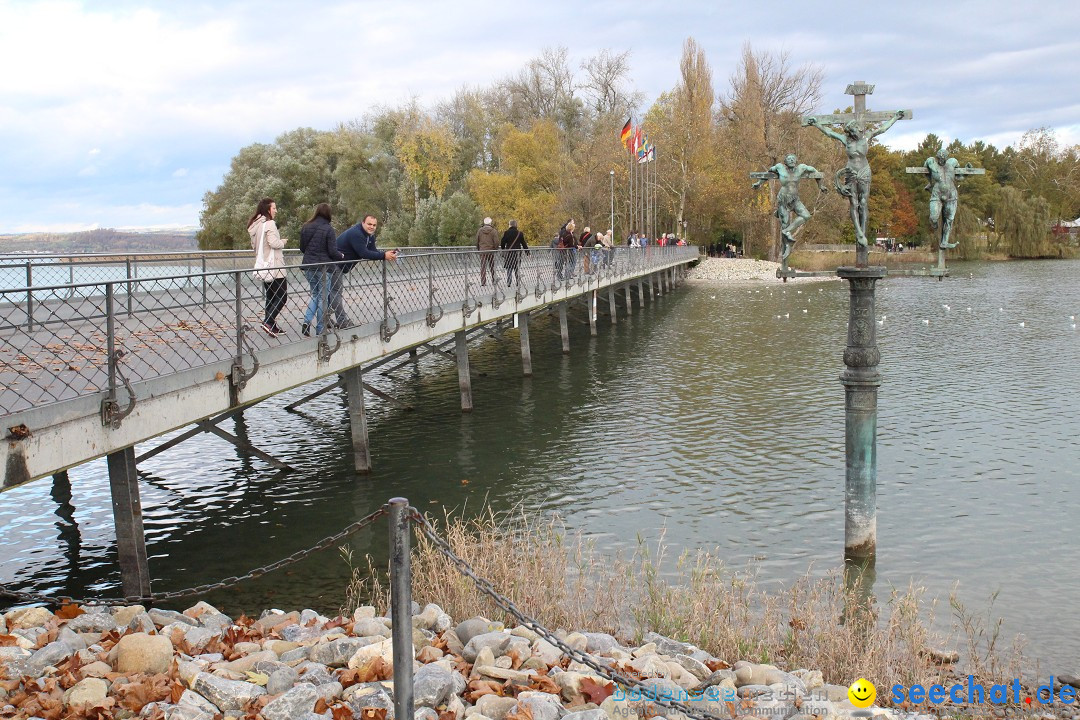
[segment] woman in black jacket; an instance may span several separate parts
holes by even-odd
[[[303,254],[303,268],[311,289],[311,297],[304,318],[302,334],[309,337],[312,321],[316,320],[316,334],[322,334],[325,328],[325,311],[324,298],[329,297],[339,320],[345,317],[341,306],[340,293],[333,293],[331,287],[338,270],[338,266],[326,264],[345,259],[344,255],[337,249],[336,234],[331,224],[331,206],[327,203],[321,203],[316,208],[314,215],[301,229],[299,246]]]
[[[528,246],[523,233],[518,229],[516,220],[510,220],[508,228],[501,237],[500,249],[504,251],[503,263],[507,273],[507,286],[510,287],[515,273],[520,284],[521,279],[519,267],[522,253],[529,255]]]

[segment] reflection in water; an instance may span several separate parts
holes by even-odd
[[[55,522],[60,546],[67,564],[67,583],[73,596],[81,594],[81,585],[78,581],[78,572],[80,565],[80,553],[82,543],[79,526],[75,518],[75,506],[71,503],[72,493],[68,471],[62,471],[53,475],[52,480],[51,497],[57,506],[54,513],[59,519]]]
[[[591,337],[579,309],[570,324],[571,354],[563,355],[557,315],[531,318],[533,378],[523,378],[516,332],[470,346],[475,411],[462,416],[455,363],[434,354],[387,377],[373,372],[364,379],[417,408],[409,413],[376,399],[368,403],[373,472],[364,478],[352,472],[348,416],[340,387],[289,413],[283,407],[317,388],[301,388],[247,410],[236,432],[296,468],[282,475],[206,433],[139,465],[154,588],[164,591],[238,575],[312,545],[399,495],[423,509],[462,508],[475,513],[486,499],[497,512],[521,504],[526,512],[560,512],[569,530],[588,534],[601,552],[628,551],[663,534],[674,551],[716,547],[729,568],[751,564],[761,583],[772,588],[811,572],[820,577],[843,563],[844,495],[844,389],[840,383],[849,293],[840,281],[815,284],[682,288]],[[1080,511],[1080,410],[1070,389],[1080,385],[1080,339],[1067,318],[1080,312],[1080,261],[970,265],[945,282],[887,278],[879,284],[881,370],[878,427],[877,589],[922,585],[930,598],[946,598],[957,580],[962,601],[978,609],[995,591],[1006,634],[1025,633],[1034,654],[1059,665],[1074,658],[1080,611],[1080,569],[1060,560],[1080,550],[1074,522]],[[22,589],[114,593],[120,578],[108,559],[114,542],[104,461],[72,471],[81,545],[73,562],[74,545],[54,543],[58,527],[45,482],[0,494],[0,541],[9,555],[0,566],[0,580]],[[337,610],[349,572],[334,549],[282,571],[205,599],[239,613],[271,606]],[[349,540],[358,559],[366,552],[385,564],[386,528],[381,524]],[[865,570],[859,588],[875,597]]]

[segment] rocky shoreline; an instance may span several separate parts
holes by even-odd
[[[182,613],[134,606],[63,608],[55,614],[39,607],[11,610],[0,621],[0,707],[0,718],[202,720],[238,718],[273,720],[394,720],[391,619],[377,615],[373,607],[359,607],[350,618],[329,618],[309,609],[298,612],[265,611],[259,619],[230,617],[202,601]],[[817,669],[786,670],[740,660],[730,664],[688,644],[649,632],[640,647],[626,646],[610,634],[558,631],[557,638],[573,649],[588,653],[598,665],[642,681],[645,689],[623,690],[524,626],[508,628],[478,616],[457,623],[437,605],[414,606],[412,621],[415,656],[413,693],[417,720],[615,720],[655,716],[684,720],[687,716],[649,701],[670,698],[722,718],[840,719],[857,716],[846,686],[826,684]],[[931,715],[872,708],[874,718],[930,720]]]
[[[750,259],[710,258],[702,258],[698,265],[690,269],[687,277],[688,281],[716,284],[734,284],[770,282],[780,284],[781,280],[775,276],[780,263]],[[825,276],[826,277],[790,278],[789,283],[821,282],[835,280],[840,278]]]

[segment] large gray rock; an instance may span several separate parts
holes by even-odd
[[[46,667],[55,666],[74,654],[77,651],[62,641],[55,641],[34,652],[26,662],[30,674],[37,676],[42,675]]]
[[[492,694],[479,697],[476,704],[477,710],[483,715],[494,720],[505,720],[506,715],[510,713],[517,705],[517,699],[513,697],[503,697]]]
[[[191,648],[197,650],[203,648],[212,640],[219,637],[218,633],[205,627],[193,627],[184,634],[184,639]]]
[[[66,628],[74,632],[92,632],[103,633],[111,631],[117,627],[117,623],[115,619],[111,614],[104,612],[98,613],[88,613],[75,617],[67,622]]]
[[[570,712],[563,716],[563,720],[608,720],[608,716],[604,710],[597,708],[574,712]]]
[[[489,648],[496,657],[502,654],[510,644],[512,636],[507,632],[503,631],[495,631],[474,635],[468,640],[463,650],[462,655],[466,661],[471,662],[475,661],[480,650],[484,648]],[[527,645],[528,641],[522,638],[518,638]]]
[[[72,707],[95,704],[105,699],[108,693],[109,685],[105,680],[97,678],[84,678],[63,693],[63,701],[65,706]]]
[[[361,619],[354,623],[352,633],[358,637],[381,637],[385,638],[391,636],[391,629],[377,619]]]
[[[309,684],[299,684],[265,706],[261,711],[261,715],[267,720],[291,720],[305,713],[312,711],[319,697],[315,687]]]
[[[229,680],[201,672],[195,678],[192,685],[192,689],[209,700],[226,714],[240,711],[246,703],[267,693],[263,687],[247,682]]]
[[[360,637],[346,637],[310,646],[307,652],[307,658],[314,662],[331,667],[344,667],[360,648],[370,645],[380,641],[374,638]]]
[[[77,652],[86,648],[88,643],[77,633],[66,627],[62,627],[58,633],[57,640],[63,641]]]
[[[146,613],[158,627],[163,627],[175,623],[181,623],[192,626],[198,625],[197,621],[181,613],[173,611],[153,608]]]
[[[653,632],[648,632],[643,637],[643,643],[655,643],[660,654],[671,656],[682,654],[688,655],[697,650],[696,646],[666,637]]]
[[[215,705],[201,695],[189,689],[185,689],[177,702],[178,707],[191,709],[207,718],[211,718],[220,713],[220,709]]]
[[[494,622],[480,616],[465,620],[458,624],[455,629],[455,633],[463,645],[467,645],[472,638],[478,635],[486,634],[504,629],[504,625],[498,622]]]
[[[621,647],[617,640],[612,635],[605,633],[587,633],[582,633],[588,640],[587,651],[591,653],[605,653]]]
[[[327,667],[321,664],[309,661],[301,664],[296,669],[300,676],[299,682],[317,685],[323,685],[336,681]]]
[[[200,615],[197,619],[200,626],[218,633],[232,626],[233,620],[228,616],[221,613],[213,612],[208,612]]]
[[[268,681],[266,685],[267,693],[271,695],[276,695],[286,691],[293,687],[299,680],[299,675],[296,670],[290,667],[283,667],[269,674]]]
[[[30,651],[19,647],[8,646],[6,647],[0,647],[0,678],[15,679],[29,673],[29,666],[28,662],[32,654]]]
[[[8,630],[25,629],[33,627],[41,627],[54,617],[52,613],[46,609],[41,607],[31,607],[12,610],[4,615]]]
[[[337,681],[332,682],[320,685],[313,686],[321,699],[323,699],[328,705],[333,703],[342,696],[344,689],[341,683]]]
[[[280,629],[281,638],[287,641],[302,643],[312,641],[332,632],[341,632],[336,628],[329,631],[319,627],[305,627],[297,624],[293,624]]]
[[[345,698],[356,717],[360,716],[364,708],[387,709],[386,720],[391,720],[395,717],[393,698],[389,691],[380,684],[375,682],[352,685],[345,693]]]
[[[154,674],[168,672],[173,656],[173,647],[169,638],[161,635],[149,635],[142,633],[135,633],[122,636],[116,646],[116,663],[117,671],[122,673],[139,672]]]
[[[517,702],[519,707],[528,707],[534,720],[558,720],[565,712],[558,696],[548,693],[532,691],[525,691],[517,694]]]
[[[454,688],[453,673],[436,664],[429,664],[421,667],[414,677],[414,686],[413,691],[415,704],[434,708],[442,704],[447,700]]]
[[[154,632],[157,628],[152,618],[145,612],[135,614],[131,617],[126,626],[130,632],[135,632],[150,633]]]

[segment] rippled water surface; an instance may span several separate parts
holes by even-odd
[[[838,565],[843,549],[844,395],[839,379],[846,330],[847,287],[836,281],[802,285],[686,286],[611,328],[602,316],[598,338],[590,338],[581,310],[572,328],[572,353],[562,355],[555,321],[533,321],[533,379],[522,379],[516,332],[472,347],[475,412],[460,413],[455,365],[438,357],[385,376],[366,378],[416,407],[411,413],[368,398],[374,474],[359,479],[351,472],[347,418],[341,393],[330,392],[292,414],[281,409],[312,387],[267,402],[224,426],[297,468],[281,475],[211,435],[193,439],[142,464],[142,496],[154,589],[164,591],[238,574],[306,547],[374,509],[392,495],[404,495],[420,508],[445,506],[554,509],[612,553],[663,533],[675,548],[717,547],[731,566],[753,565],[766,582],[780,582]],[[877,310],[882,355],[878,447],[878,595],[914,579],[944,600],[956,582],[962,600],[978,608],[1000,590],[994,609],[1006,619],[1006,632],[1027,635],[1030,649],[1060,671],[1080,667],[1075,640],[1080,631],[1080,532],[1080,409],[1080,334],[1067,316],[1080,314],[1080,261],[958,265],[950,280],[890,279],[880,283]],[[1,582],[35,590],[115,594],[118,583],[106,466],[100,460],[71,471],[71,498],[45,480],[0,495]],[[327,551],[292,568],[209,599],[235,612],[270,606],[337,608],[349,572],[336,551]],[[385,524],[351,542],[360,551],[385,555]]]

